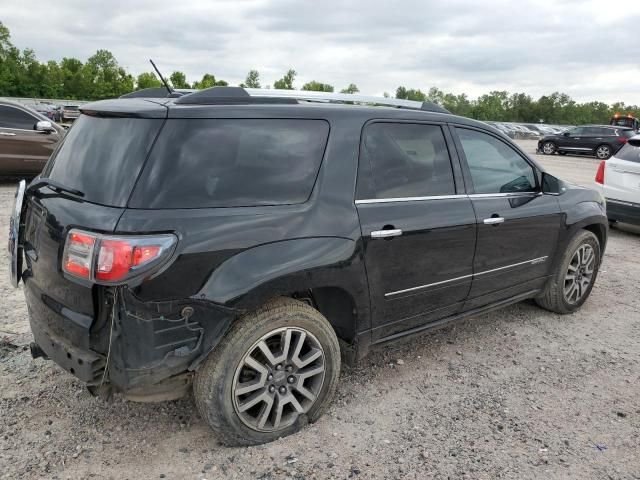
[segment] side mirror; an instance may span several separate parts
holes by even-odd
[[[561,180],[546,172],[542,172],[541,181],[541,185],[542,193],[547,194],[555,195],[559,195],[563,194],[566,190]]]
[[[55,131],[50,121],[39,121],[34,125],[34,130],[41,132],[50,133],[54,131]]]
[[[568,137],[570,136],[570,133],[569,132],[565,132],[564,131],[563,136]]]

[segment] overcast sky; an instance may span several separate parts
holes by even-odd
[[[492,90],[524,91],[535,97],[555,91],[566,92],[577,100],[623,101],[629,104],[640,104],[640,10],[635,2],[585,1],[416,0],[412,1],[284,0],[187,1],[143,0],[60,0],[53,2],[0,0],[0,20],[10,29],[13,42],[20,48],[33,48],[41,61],[69,56],[85,60],[99,49],[109,49],[129,72],[135,75],[150,68],[147,58],[153,58],[167,77],[173,69],[185,72],[190,83],[208,72],[233,84],[242,82],[250,68],[259,70],[263,85],[271,84],[291,66],[298,71],[297,87],[312,79],[334,85],[338,91],[353,81],[365,95],[392,92],[400,85],[426,91],[433,85],[447,92],[466,93],[473,98]]]

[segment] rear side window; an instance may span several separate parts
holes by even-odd
[[[636,132],[633,130],[621,130],[620,132],[621,136],[623,136],[627,138],[631,138],[636,135]]]
[[[309,198],[320,167],[329,132],[328,122],[321,120],[281,119],[174,119],[168,121],[159,137],[130,202],[131,208],[192,208],[276,205],[303,203]]]
[[[444,136],[440,126],[434,125],[395,123],[373,123],[365,127],[360,162],[368,162],[371,168],[375,198],[398,198],[445,195],[456,193],[449,155]]]
[[[536,184],[533,167],[512,148],[505,143],[490,135],[473,130],[456,128],[461,142],[472,179],[475,193],[480,194],[526,192],[535,190]]]
[[[76,121],[65,137],[63,144],[47,165],[42,176],[51,178],[68,187],[82,191],[87,201],[110,206],[124,207],[128,199],[153,142],[164,120],[154,119],[114,118],[103,118],[81,115]]]
[[[21,129],[28,130],[32,130],[39,119],[17,108],[10,106],[0,105],[0,128]]]
[[[631,162],[640,163],[640,140],[634,140],[629,142],[618,151],[615,155],[616,158],[627,161]]]

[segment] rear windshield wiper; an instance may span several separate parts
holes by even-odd
[[[45,186],[57,192],[68,193],[80,197],[84,197],[84,193],[82,191],[68,187],[56,181],[49,178],[39,178],[30,183],[26,190],[25,194],[39,189]]]

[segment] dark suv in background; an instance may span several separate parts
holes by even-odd
[[[594,155],[601,160],[606,160],[617,152],[629,139],[635,135],[635,131],[631,128],[615,126],[595,125],[586,125],[572,128],[560,134],[549,135],[545,136],[538,141],[538,151],[548,155],[556,153],[563,154],[569,153],[576,154],[585,154]]]
[[[17,192],[9,242],[14,285],[22,279],[34,339],[32,355],[51,358],[103,396],[114,390],[133,400],[167,400],[184,395],[192,383],[198,410],[226,443],[248,445],[274,440],[318,419],[330,403],[338,382],[342,356],[350,363],[364,356],[370,347],[529,298],[559,314],[575,312],[585,302],[595,282],[608,235],[603,197],[592,190],[571,186],[549,175],[505,136],[484,123],[455,116],[432,104],[343,94],[259,90],[219,87],[174,98],[110,100],[82,106],[82,113],[39,178]]]

